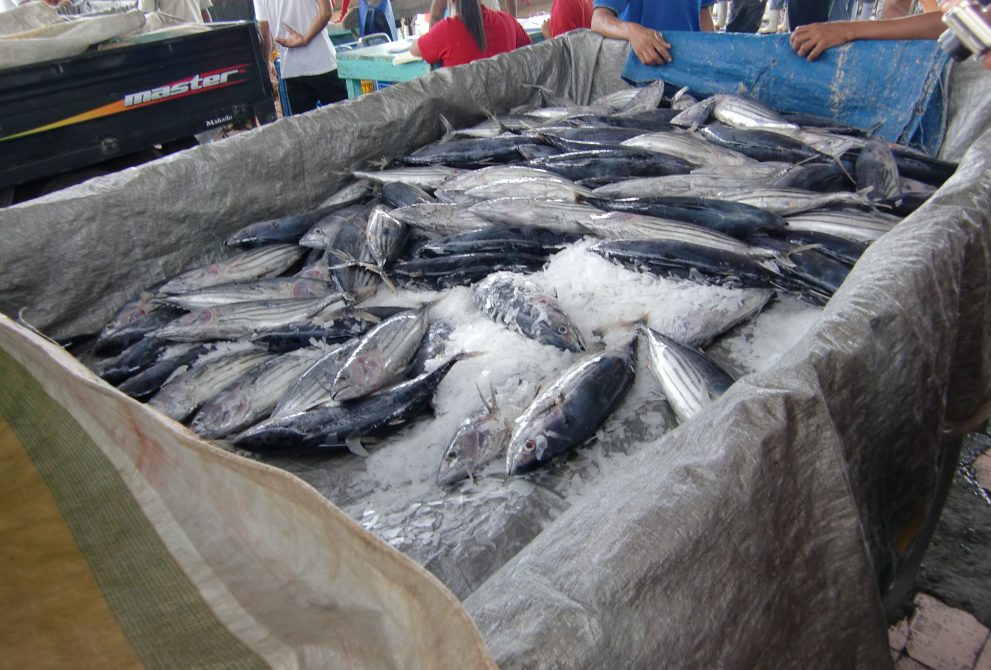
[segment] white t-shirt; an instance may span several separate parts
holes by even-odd
[[[325,29],[321,31],[310,43],[302,47],[288,48],[278,45],[282,78],[286,78],[322,74],[337,69],[336,53]],[[255,15],[257,22],[267,21],[272,38],[289,36],[284,26],[290,27],[300,34],[305,34],[318,12],[318,6],[315,0],[254,0]]]
[[[208,9],[213,6],[211,0],[139,0],[137,7],[147,14],[157,11],[190,23],[203,23],[201,9]]]

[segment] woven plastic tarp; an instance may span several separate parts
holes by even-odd
[[[628,468],[605,479],[464,598],[462,610],[437,580],[354,523],[311,488],[287,473],[221,451],[101,382],[58,348],[8,320],[0,320],[0,468],[20,474],[21,492],[54,500],[24,517],[12,506],[0,506],[4,603],[41,604],[58,622],[10,607],[0,610],[5,657],[31,660],[32,667],[65,667],[89,625],[114,625],[103,666],[187,667],[220,664],[239,667],[466,668],[490,663],[478,635],[501,668],[890,667],[883,607],[924,547],[962,430],[985,407],[991,376],[991,134],[974,140],[957,173],[931,201],[870,249],[805,337],[770,369],[744,378],[706,412],[643,448]],[[468,66],[446,69],[351,102],[325,108],[1,211],[0,308],[62,338],[95,331],[131,293],[217,255],[217,241],[248,222],[307,209],[344,184],[346,170],[410,150],[442,135],[441,115],[462,126],[548,95],[584,103],[619,88],[628,46],[583,32]],[[32,596],[66,578],[94,618],[68,615],[59,599]],[[57,529],[39,539],[24,528],[43,513]],[[972,78],[959,82],[965,100],[987,81]],[[91,581],[48,561],[60,553]],[[987,119],[970,118],[960,128],[986,128]],[[31,656],[42,645],[63,655]]]
[[[672,45],[672,62],[663,66],[645,66],[631,52],[622,75],[631,82],[642,83],[659,79],[678,87],[686,87],[700,95],[744,92],[781,111],[808,113],[835,119],[860,128],[878,127],[878,134],[889,140],[917,145],[932,153],[939,148],[944,133],[948,58],[932,40],[900,41],[859,41],[826,51],[817,61],[810,62],[796,55],[789,44],[787,35],[762,35],[665,32],[665,37]]]

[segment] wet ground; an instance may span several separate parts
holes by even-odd
[[[964,441],[960,464],[935,534],[916,578],[912,603],[906,606],[912,613],[890,628],[889,641],[897,670],[991,670],[991,513],[991,434],[986,432],[972,435]]]

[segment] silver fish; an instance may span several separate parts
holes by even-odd
[[[190,310],[248,301],[322,297],[331,294],[332,288],[324,281],[305,278],[281,277],[229,283],[196,290],[163,298],[164,302]]]
[[[386,183],[398,181],[414,185],[429,190],[437,189],[449,179],[465,172],[465,170],[438,165],[401,168],[395,168],[378,171],[352,171],[353,176],[371,180],[381,183]]]
[[[696,103],[679,112],[679,114],[672,118],[670,122],[673,125],[689,128],[694,130],[707,122],[716,103],[716,98],[713,96],[710,97]]]
[[[660,80],[656,80],[647,85],[636,90],[636,94],[633,97],[620,111],[627,114],[657,109],[662,101],[664,93],[665,83]]]
[[[344,362],[331,385],[330,394],[332,399],[339,402],[364,396],[386,386],[404,372],[420,344],[428,326],[425,307],[413,311],[401,313],[387,319],[364,335],[355,349]]]
[[[584,225],[590,218],[602,214],[601,210],[585,204],[563,201],[551,201],[529,198],[511,197],[485,200],[471,206],[466,210],[471,214],[492,223],[514,226],[533,226],[564,233],[573,233],[582,234],[586,232]]]
[[[579,197],[593,194],[590,190],[565,180],[542,180],[499,181],[474,187],[463,191],[450,194],[438,190],[436,194],[439,199],[451,202],[462,203],[468,203],[499,198],[520,197],[548,200],[577,201]]]
[[[794,164],[783,162],[767,161],[754,164],[736,166],[730,165],[718,165],[697,167],[691,170],[691,175],[702,175],[726,178],[745,178],[751,180],[761,178],[772,178],[782,175],[788,170],[792,168]]]
[[[792,188],[761,188],[719,193],[721,199],[752,205],[784,216],[801,213],[834,205],[847,206],[871,206],[871,201],[861,193],[843,192],[823,193]]]
[[[446,203],[426,203],[406,206],[392,210],[391,215],[399,221],[422,230],[445,235],[462,233],[482,229],[491,225],[488,221],[467,212],[469,205],[457,205]]]
[[[766,185],[767,179],[763,177],[748,178],[737,176],[723,176],[708,174],[690,174],[630,179],[598,187],[593,190],[593,196],[610,199],[684,195],[708,198],[717,198],[722,191],[738,190],[751,187],[756,188]]]
[[[592,102],[593,106],[608,107],[613,111],[617,112],[624,108],[637,96],[639,89],[634,87],[628,87],[600,97],[596,99]]]
[[[233,339],[246,338],[256,331],[305,320],[329,310],[340,311],[345,307],[344,294],[337,293],[317,298],[270,300],[236,303],[200,309],[177,319],[154,333],[155,337],[176,341],[201,341],[215,339]]]
[[[507,450],[506,472],[509,476],[537,466],[569,451],[592,437],[622,399],[632,384],[636,365],[636,337],[626,346],[583,359],[568,369],[542,391],[516,420]]]
[[[324,217],[306,232],[299,241],[300,246],[316,249],[325,249],[334,247],[338,238],[346,235],[351,232],[348,228],[355,228],[363,232],[369,215],[372,210],[372,206],[367,204],[357,204],[333,212]]]
[[[492,319],[527,337],[563,350],[577,352],[585,350],[584,340],[580,332],[554,298],[547,294],[535,283],[521,276],[506,272],[496,272],[473,286],[471,292],[473,304]]]
[[[713,114],[719,121],[738,128],[765,130],[776,130],[799,131],[799,125],[787,121],[771,108],[753,99],[727,94],[713,96],[716,100],[713,110]]]
[[[246,372],[204,404],[194,418],[190,426],[196,433],[208,439],[216,439],[245,429],[268,416],[293,382],[328,351],[323,347],[306,347],[276,357],[259,364]]]
[[[709,357],[702,353],[647,327],[641,328],[648,341],[650,367],[661,386],[666,398],[680,421],[685,422],[704,408],[709,402],[718,397],[733,383],[734,379]]]
[[[776,271],[778,267],[768,260],[778,257],[775,252],[748,244],[730,236],[706,227],[685,222],[625,212],[607,212],[591,218],[585,225],[587,231],[602,239],[621,240],[662,240],[687,243],[740,255],[767,260],[769,269]]]
[[[375,262],[379,268],[384,268],[386,264],[395,259],[405,243],[408,230],[408,226],[391,215],[388,208],[376,205],[369,217],[365,233],[367,245]]]
[[[353,204],[359,202],[372,195],[377,187],[374,181],[367,179],[358,179],[350,182],[340,189],[326,198],[318,207],[318,209],[331,206],[343,206]]]
[[[516,165],[497,165],[467,172],[450,180],[444,184],[444,191],[448,193],[466,190],[489,183],[505,181],[540,180],[546,180],[567,182],[566,179],[552,172],[538,168]]]
[[[185,293],[198,289],[237,281],[277,276],[282,273],[306,253],[306,249],[294,244],[274,244],[247,251],[209,265],[184,272],[171,279],[160,287],[159,292],[165,295]]]
[[[709,165],[743,165],[757,163],[753,159],[741,153],[712,144],[685,132],[671,132],[649,133],[623,141],[620,145],[643,149],[676,157],[696,166]]]
[[[213,397],[239,377],[253,367],[271,358],[271,354],[254,350],[242,351],[210,358],[202,357],[186,370],[177,373],[149,400],[148,404],[178,421],[184,421],[199,407]]]
[[[870,198],[876,200],[881,200],[897,198],[900,194],[899,174],[893,153],[888,145],[884,142],[874,139],[867,143],[860,152],[857,158],[856,167],[857,189],[866,190]]]
[[[878,239],[898,222],[897,218],[875,213],[871,214],[844,210],[825,210],[792,216],[787,219],[790,229],[825,233],[851,240],[868,244]]]
[[[331,348],[305,370],[287,388],[272,410],[272,418],[282,417],[308,410],[315,407],[330,404],[335,404],[330,395],[330,388],[341,367],[360,342],[360,338],[354,338],[338,346]]]
[[[487,400],[479,389],[483,405],[481,409],[465,419],[458,427],[444,452],[437,475],[437,483],[442,486],[455,484],[466,478],[475,479],[476,474],[486,465],[504,453],[505,447],[512,430],[512,418],[503,415],[497,403],[494,390],[490,390],[490,396]]]

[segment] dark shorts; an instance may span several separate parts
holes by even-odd
[[[347,89],[344,81],[338,78],[337,69],[327,73],[315,75],[292,77],[284,79],[290,107],[293,114],[300,114],[316,108],[318,102],[324,105],[347,99]]]

